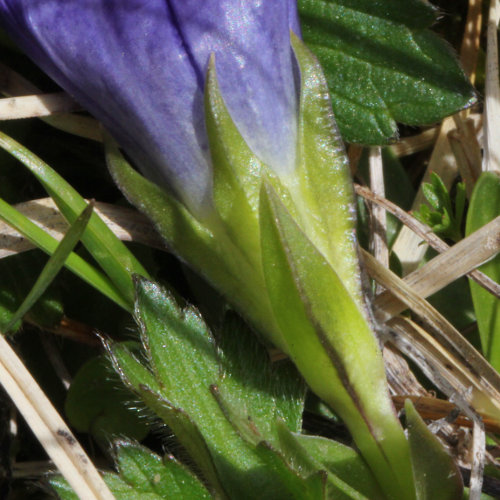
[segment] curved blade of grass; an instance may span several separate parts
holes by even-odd
[[[7,332],[26,314],[41,296],[52,282],[63,266],[66,260],[80,239],[92,215],[94,206],[92,201],[84,210],[69,229],[46,264],[29,293],[12,317],[6,328]]]
[[[132,304],[126,299],[118,288],[101,272],[74,253],[70,253],[65,262],[65,266],[74,273],[124,309],[130,312],[132,311]],[[0,198],[0,218],[15,229],[35,245],[46,253],[51,255],[55,252],[59,242],[54,238],[49,235],[26,217]]]
[[[148,278],[148,273],[123,243],[113,233],[97,214],[92,214],[87,228],[82,236],[82,242],[129,303],[128,309],[132,306],[134,299],[134,289],[132,281],[132,274],[138,274]],[[0,146],[26,166],[41,183],[47,192],[54,200],[60,210],[67,220],[72,223],[86,206],[86,201],[60,176],[53,169],[34,154],[16,141],[0,131]]]

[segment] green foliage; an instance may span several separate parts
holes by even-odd
[[[497,370],[500,370],[500,301],[491,294],[474,282],[470,281],[470,287],[480,335],[483,354]],[[468,235],[477,230],[495,218],[500,215],[500,178],[494,172],[484,172],[476,183],[471,199],[467,219],[466,231]],[[500,282],[500,255],[496,256],[478,269],[498,283]]]
[[[299,6],[304,40],[316,55],[324,69],[332,98],[333,110],[342,135],[346,141],[367,144],[386,144],[397,135],[396,121],[411,125],[431,124],[473,103],[475,99],[473,90],[463,73],[453,53],[443,40],[428,29],[436,20],[435,11],[431,5],[419,0],[406,0],[403,6],[399,0],[299,0]]]
[[[452,202],[449,192],[439,176],[433,172],[430,179],[431,183],[423,183],[422,187],[423,193],[429,205],[425,204],[421,204],[419,211],[414,213],[415,217],[422,222],[430,226],[434,232],[457,243],[462,237],[462,229],[466,198],[465,184],[461,182],[456,185],[456,193],[454,202]]]
[[[405,410],[408,427],[408,433],[412,458],[412,462],[417,489],[417,500],[454,500],[460,498],[463,490],[462,478],[459,469],[450,455],[446,452],[437,438],[428,428],[409,400],[405,401]]]
[[[23,236],[36,246],[51,256],[58,246],[58,241],[34,223],[20,212],[4,201],[0,198],[0,218],[15,229]],[[130,309],[130,306],[120,292],[120,290],[111,282],[109,278],[76,254],[70,253],[65,262],[65,266],[85,281],[95,287],[98,291],[112,300],[125,309]]]
[[[43,255],[36,252],[28,252],[23,254],[10,256],[0,260],[0,330],[5,331],[7,325],[12,323],[12,319],[15,312],[24,300],[46,259]],[[54,287],[49,287],[32,307],[28,314],[29,320],[43,327],[51,327],[59,321],[63,313],[64,308],[59,290]],[[21,326],[21,320],[11,327],[14,332]]]
[[[89,204],[71,226],[49,259],[32,288],[11,318],[4,331],[9,332],[23,317],[33,306],[44,293],[60,270],[71,252],[79,241],[90,219],[93,209],[93,204]]]
[[[149,426],[147,420],[131,401],[135,397],[123,385],[107,359],[100,356],[90,360],[79,369],[69,389],[65,404],[65,413],[72,426],[80,432],[86,432],[93,435],[103,447],[107,448],[110,442],[120,436],[126,436],[131,439],[142,440],[149,433]]]
[[[143,447],[128,441],[117,441],[115,445],[115,454],[116,464],[119,474],[105,473],[104,478],[106,483],[117,500],[162,500],[172,498],[183,500],[200,500],[212,498],[204,486],[190,471],[171,456],[166,456],[162,458]],[[50,483],[62,500],[74,500],[78,499],[66,481],[58,476],[50,478]]]
[[[377,483],[356,452],[344,446],[325,445],[310,452],[301,444],[300,437],[304,392],[303,382],[289,360],[272,366],[265,350],[235,316],[228,317],[215,339],[192,308],[180,309],[172,297],[156,284],[140,279],[137,283],[138,299],[135,313],[140,326],[146,364],[142,363],[122,344],[107,343],[114,364],[124,381],[170,428],[208,482],[213,493],[232,498],[254,498],[255,491],[259,491],[259,498],[330,498],[330,492],[335,492],[334,498],[365,498],[363,491],[379,491]],[[359,474],[350,476],[340,464],[337,470],[327,464],[342,462],[347,455]]]
[[[124,300],[132,304],[133,297],[132,273],[148,276],[146,270],[99,216],[93,213],[86,229],[82,236],[82,242],[104,270],[111,281],[118,289]],[[57,172],[26,148],[5,134],[0,131],[0,146],[21,162],[39,181],[54,201],[71,225],[85,207],[87,203]]]

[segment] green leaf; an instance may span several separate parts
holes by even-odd
[[[272,469],[267,468],[255,445],[245,440],[224,413],[212,393],[211,387],[220,381],[220,368],[214,339],[196,311],[188,307],[181,309],[167,292],[156,284],[138,278],[136,317],[140,326],[149,370],[131,356],[123,346],[108,346],[116,369],[147,405],[167,423],[193,460],[211,482],[211,486],[220,494],[236,498],[252,498],[255,491],[259,491],[260,498],[272,499],[289,498],[289,493],[279,474]]]
[[[294,434],[295,439],[303,447],[318,466],[322,467],[331,474],[333,474],[360,493],[371,500],[382,499],[383,495],[377,482],[367,465],[357,451],[350,447],[333,440],[318,436],[313,436],[298,434]]]
[[[0,198],[0,218],[20,233],[36,246],[51,256],[55,251],[59,242],[19,212]],[[130,310],[131,306],[125,299],[121,293],[109,279],[103,274],[76,254],[71,253],[65,261],[65,266],[78,276],[126,310]]]
[[[433,7],[419,0],[406,0],[403,7],[400,0],[299,0],[299,6],[304,40],[317,56],[325,71],[331,93],[334,113],[343,137],[346,141],[368,144],[386,144],[397,135],[396,121],[411,125],[431,124],[473,103],[475,99],[473,89],[466,79],[454,55],[446,43],[428,29],[435,22],[436,16]]]
[[[479,329],[483,354],[498,371],[500,371],[500,301],[474,282],[470,281],[470,285],[474,307]],[[469,235],[500,215],[500,177],[492,172],[485,172],[480,177],[475,186],[473,191],[467,216],[466,234]],[[500,282],[500,254],[478,268],[496,282]]]
[[[295,363],[314,392],[328,403],[344,420],[362,453],[387,494],[401,498],[414,498],[408,446],[389,399],[382,360],[376,339],[361,311],[334,271],[289,215],[275,193],[267,185],[261,193],[261,225],[263,265],[268,291],[276,318],[286,336],[287,352]]]
[[[405,407],[412,461],[417,491],[417,500],[453,500],[461,498],[463,490],[462,478],[459,469],[450,455],[444,450],[443,446],[427,427],[410,400],[406,400]]]
[[[120,375],[124,383],[129,387],[141,398],[145,405],[161,419],[174,433],[179,441],[188,452],[212,487],[221,497],[225,498],[224,489],[220,483],[214,463],[206,442],[195,422],[182,409],[174,407],[171,403],[160,395],[161,388],[150,371],[141,364],[123,344],[113,344],[105,342],[116,370]]]
[[[428,203],[432,208],[425,204],[421,204],[418,212],[414,213],[415,217],[422,222],[430,226],[435,233],[442,234],[443,237],[450,239],[456,242],[462,239],[462,221],[465,205],[465,186],[462,182],[457,184],[454,205],[454,210],[450,193],[439,176],[433,172],[430,178],[431,183],[422,183],[422,189],[423,193]]]
[[[45,256],[42,252],[32,251],[10,256],[0,260],[0,330],[5,331],[15,312],[19,307],[31,288],[46,260]],[[59,287],[51,286],[43,294],[28,313],[29,320],[42,327],[52,327],[60,321],[64,311]],[[11,330],[16,331],[21,325],[21,321],[17,321]]]
[[[249,418],[261,438],[274,444],[277,438],[275,425],[278,418],[283,420],[293,432],[299,432],[302,427],[302,417],[306,387],[299,373],[289,360],[285,360],[271,364],[266,350],[240,318],[233,314],[226,316],[222,329],[217,338],[220,351],[219,358],[221,373],[217,388],[226,402],[234,408],[238,408],[239,412],[248,423]]]
[[[80,239],[89,221],[93,211],[93,203],[90,203],[70,227],[43,269],[32,288],[12,317],[6,327],[5,331],[9,332],[16,324],[33,306],[46,290],[63,266],[66,260]]]
[[[164,500],[170,498],[182,500],[194,500],[211,499],[212,497],[203,485],[190,471],[171,456],[167,456],[163,459],[146,448],[127,441],[120,441],[115,444],[116,462],[119,474],[105,473],[104,478],[106,483],[117,500]],[[62,500],[74,500],[78,499],[66,481],[61,476],[50,477],[50,484],[56,491]]]
[[[123,387],[118,377],[112,377],[112,368],[108,360],[101,356],[90,360],[81,367],[74,378],[67,394],[65,405],[65,412],[69,421],[78,431],[91,433],[105,447],[112,437],[125,436],[140,441],[149,433],[148,423],[136,409],[129,409],[132,394]]]
[[[302,476],[315,475],[318,471],[322,471],[325,476],[326,498],[334,498],[340,500],[376,500],[378,497],[367,497],[355,488],[335,474],[330,473],[324,468],[322,463],[317,460],[302,446],[302,442],[299,440],[300,436],[292,433],[282,424],[278,426],[280,438],[280,447],[281,451],[294,470],[298,471]]]
[[[82,237],[82,242],[130,304],[134,303],[134,290],[132,280],[132,275],[137,274],[147,277],[148,273],[123,243],[97,214],[92,214],[87,228]],[[56,172],[39,158],[19,143],[0,131],[0,146],[15,157],[32,172],[52,198],[66,219],[71,225],[88,203]]]
[[[172,498],[185,500],[211,498],[207,490],[196,477],[172,457],[168,456],[162,459],[145,448],[126,442],[117,442],[116,447],[117,465],[121,478],[133,488],[143,498],[156,498],[161,499]]]

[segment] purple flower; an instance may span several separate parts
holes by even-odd
[[[203,114],[203,90],[205,74],[210,54],[214,53],[221,92],[231,114],[242,135],[258,157],[280,174],[294,167],[297,103],[289,29],[299,31],[295,1],[289,0],[0,0],[0,20],[12,37],[29,56],[62,87],[103,123],[148,178],[170,189],[196,213],[210,203],[211,170]]]

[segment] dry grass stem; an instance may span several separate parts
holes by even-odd
[[[471,418],[474,418],[473,433],[471,452],[472,456],[471,461],[471,472],[469,486],[469,500],[480,500],[482,496],[482,489],[484,478],[485,455],[486,447],[486,437],[484,424],[480,416],[471,410],[470,414]]]
[[[96,141],[102,142],[102,134],[99,124],[95,119],[88,116],[84,116],[62,113],[53,115],[43,116],[38,117],[46,123],[58,129],[77,136]],[[18,97],[45,94],[39,88],[4,64],[0,63],[0,93],[9,97]]]
[[[403,138],[395,144],[390,146],[389,147],[396,156],[401,157],[407,156],[430,148],[435,143],[439,133],[439,127],[432,127],[416,135]]]
[[[465,390],[472,386],[477,389],[473,394],[475,408],[488,414],[495,418],[500,419],[500,376],[475,349],[442,315],[401,279],[389,270],[380,265],[369,253],[363,252],[365,265],[370,276],[389,290],[408,308],[412,310],[429,329],[432,333],[432,337],[428,334],[413,335],[411,348],[419,354],[418,365],[422,362],[429,363],[431,355],[422,353],[425,344],[432,345],[432,349],[437,351],[439,355],[434,356],[432,366],[436,373],[446,372],[451,368],[451,379],[455,381],[458,372],[468,381],[463,384]],[[393,323],[404,319],[400,318],[391,319],[393,315],[380,308],[375,307],[375,315],[380,324],[389,323],[393,328]],[[431,378],[444,393],[448,392],[435,379]],[[426,332],[419,327],[415,331]],[[394,344],[400,349],[400,345]]]
[[[420,297],[425,298],[435,293],[460,277],[466,274],[493,257],[500,251],[500,216],[429,261],[417,270],[404,277],[404,282],[414,290]],[[405,305],[394,300],[388,290],[376,297],[375,304],[389,314],[393,316],[405,310]]]
[[[449,188],[456,177],[457,173],[457,166],[447,137],[449,132],[455,128],[454,122],[452,118],[446,118],[443,122],[427,169],[422,182],[429,182],[431,172],[437,173],[441,178],[444,184]],[[396,254],[402,265],[404,274],[407,274],[417,268],[425,254],[427,247],[424,240],[408,228],[404,226],[399,233],[391,250]],[[415,198],[412,208],[417,210],[422,203],[426,203],[421,187]]]
[[[460,60],[465,73],[469,78],[472,84],[474,84],[476,77],[476,69],[480,47],[482,20],[482,0],[469,0],[466,22],[460,51]]]
[[[0,333],[0,381],[29,426],[40,442],[51,459],[79,497],[86,500],[114,500],[113,496],[90,460],[71,432],[5,338]]]
[[[398,411],[404,408],[405,399],[410,399],[418,412],[424,419],[431,420],[438,420],[444,418],[449,418],[450,423],[463,427],[469,428],[473,428],[473,422],[468,417],[461,413],[456,416],[457,406],[452,402],[434,397],[415,395],[407,395],[403,396],[393,396],[392,399],[395,406]],[[479,414],[485,426],[485,431],[493,433],[500,434],[500,422]]]
[[[390,201],[375,194],[369,189],[363,186],[355,185],[356,193],[370,202],[375,203],[383,207],[400,220],[403,224],[409,228],[429,244],[432,248],[441,253],[447,251],[450,247],[433,232],[430,227],[424,224]],[[466,274],[472,279],[495,296],[500,299],[500,285],[478,270],[474,270]]]
[[[370,238],[370,250],[378,261],[383,265],[389,267],[389,251],[386,238],[387,224],[386,212],[384,208],[377,205],[372,206],[370,221],[371,225]],[[379,147],[371,147],[369,155],[369,167],[370,183],[372,191],[380,196],[385,197],[384,175],[381,148]]]
[[[64,92],[53,93],[37,95],[30,95],[18,97],[11,97],[0,99],[0,120],[7,120],[29,118],[47,116],[57,113],[67,113],[81,109],[77,103],[65,93]]]
[[[470,200],[474,186],[482,171],[482,156],[481,149],[473,121],[470,119],[462,120],[460,113],[454,116],[457,129],[450,132],[448,136],[453,153],[454,154],[461,177],[465,184],[467,196]]]
[[[500,129],[500,94],[499,71],[497,30],[500,11],[498,4],[498,0],[491,0],[490,4],[487,28],[486,76],[485,89],[484,116],[484,128],[485,132],[483,170],[500,173],[500,143],[497,136]]]

